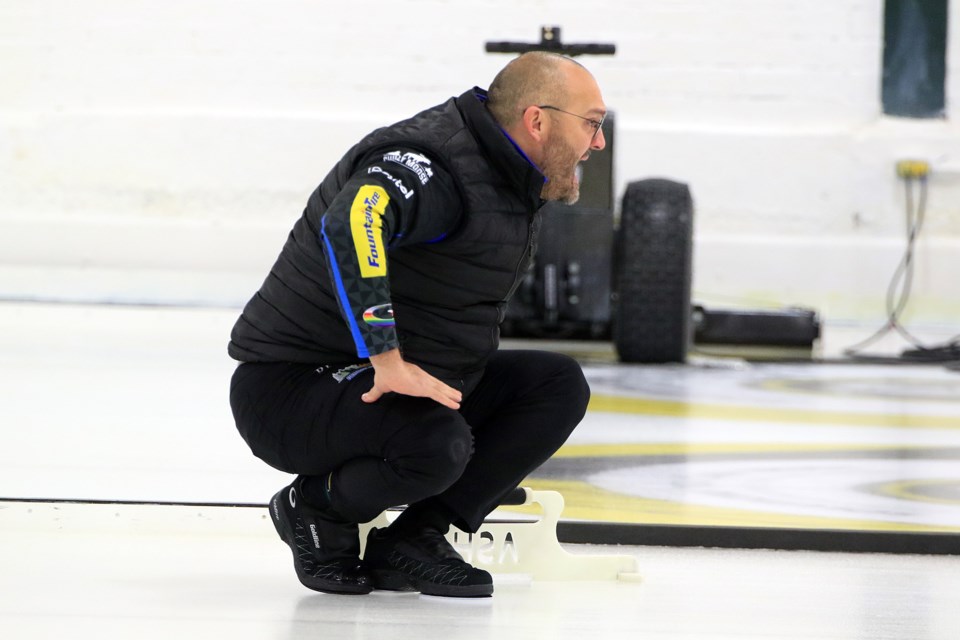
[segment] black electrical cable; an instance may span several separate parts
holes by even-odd
[[[919,200],[914,208],[914,178],[905,177],[907,245],[903,256],[894,273],[887,291],[886,300],[887,322],[870,337],[844,350],[844,355],[851,358],[874,361],[880,360],[889,361],[889,356],[872,356],[861,352],[894,330],[915,348],[903,351],[898,361],[921,362],[951,362],[960,359],[960,335],[955,336],[944,345],[932,347],[925,345],[905,328],[899,319],[906,308],[911,294],[914,272],[914,254],[915,244],[925,220],[927,196],[927,180],[925,175],[916,179],[919,184]]]

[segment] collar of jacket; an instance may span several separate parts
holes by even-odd
[[[545,203],[540,196],[546,177],[527,157],[516,144],[501,128],[486,108],[487,92],[477,86],[457,98],[457,103],[460,110],[484,153],[507,180],[524,198],[535,211]]]

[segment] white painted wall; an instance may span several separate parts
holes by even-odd
[[[918,157],[932,162],[929,200],[910,315],[915,321],[960,325],[960,37],[948,43],[948,118],[934,121],[891,119],[880,115],[883,0],[673,0],[669,1],[405,0],[336,3],[302,0],[5,0],[0,6],[0,297],[131,300],[242,304],[258,285],[311,191],[345,149],[371,128],[396,120],[489,80],[509,58],[483,53],[485,40],[537,40],[541,24],[561,24],[565,42],[615,42],[619,50],[614,58],[585,58],[619,117],[616,157],[619,194],[628,180],[661,175],[690,183],[696,203],[694,299],[717,306],[809,305],[829,320],[879,321],[886,288],[904,246],[904,191],[893,170],[896,159]],[[949,33],[960,34],[960,6],[952,2]]]

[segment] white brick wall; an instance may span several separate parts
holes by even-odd
[[[883,0],[672,0],[668,2],[505,0],[373,0],[363,3],[230,0],[6,0],[0,4],[0,295],[209,301],[239,305],[256,287],[311,190],[345,149],[368,130],[432,105],[475,84],[486,86],[508,57],[483,53],[485,40],[537,40],[541,24],[561,24],[565,42],[615,42],[619,50],[614,58],[585,58],[618,116],[617,163],[618,192],[632,179],[663,175],[690,183],[697,204],[695,287],[699,298],[814,305],[828,318],[875,320],[903,243],[904,194],[892,168],[898,158],[917,157],[932,161],[930,200],[912,312],[918,319],[960,325],[960,178],[960,38],[948,44],[948,119],[940,121],[896,120],[879,114]],[[132,283],[120,289],[102,274],[113,267],[132,270]],[[960,34],[960,9],[952,2],[949,33]],[[151,277],[172,270],[192,274],[189,278]]]

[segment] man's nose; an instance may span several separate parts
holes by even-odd
[[[598,130],[596,135],[593,140],[590,148],[598,151],[604,149],[606,145],[606,142],[603,130],[602,128]]]

